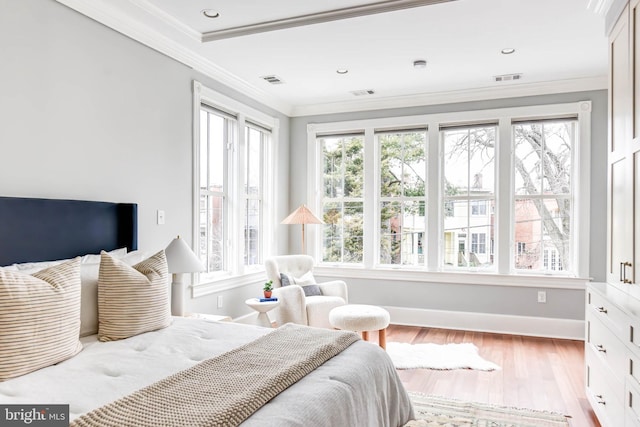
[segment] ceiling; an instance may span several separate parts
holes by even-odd
[[[397,0],[390,1],[336,0],[302,1],[298,0],[56,0],[162,52],[269,106],[290,116],[361,110],[606,88],[608,47],[603,14],[594,13],[589,0]],[[519,80],[495,82],[493,76],[520,73]],[[264,76],[275,76],[283,82],[275,85],[265,81]],[[207,19],[201,11],[207,9],[220,17]],[[425,68],[413,67],[414,60],[426,60]],[[503,48],[515,48],[513,54],[501,54]],[[354,95],[353,91],[373,91],[364,95]],[[347,74],[337,74],[338,69],[347,69]]]

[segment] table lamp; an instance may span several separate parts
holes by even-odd
[[[204,271],[204,267],[202,263],[180,236],[178,236],[165,248],[165,253],[168,266],[168,270],[172,275],[171,308],[172,315],[177,316],[184,316],[184,292],[183,279],[184,273],[190,273]]]

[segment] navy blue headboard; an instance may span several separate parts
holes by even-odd
[[[102,249],[107,251],[123,247],[133,250],[137,250],[137,204],[52,199],[0,197],[0,266],[9,265],[13,263],[30,262],[64,259],[86,254],[98,254]]]

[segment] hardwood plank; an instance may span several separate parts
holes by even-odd
[[[443,371],[424,369],[397,370],[406,390],[492,404],[559,412],[569,416],[571,427],[601,427],[585,396],[584,343],[580,341],[463,331],[459,331],[396,325],[390,325],[386,334],[387,342],[428,343],[451,343],[472,342],[477,346],[482,357],[501,366],[502,370],[489,372],[470,370],[457,370]]]

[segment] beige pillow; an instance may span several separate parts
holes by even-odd
[[[133,266],[129,266],[126,262],[114,258],[105,252],[101,252],[101,260],[98,279],[98,310],[99,328],[98,333],[100,341],[112,341],[126,338],[146,332],[168,327],[171,322],[169,283],[169,276],[165,254],[162,250],[151,257]]]
[[[100,259],[95,263],[89,262],[85,264],[86,256],[82,258],[81,267],[81,282],[82,286],[81,299],[81,323],[80,336],[82,337],[98,333],[98,282]],[[140,262],[149,256],[144,252],[136,250],[128,253],[124,255],[116,254],[109,252],[109,254],[123,261],[129,265],[132,265]]]
[[[77,354],[83,347],[78,339],[80,328],[80,298],[81,292],[80,269],[80,256],[69,261],[44,269],[31,275],[0,268],[0,381],[19,376],[65,360]]]

